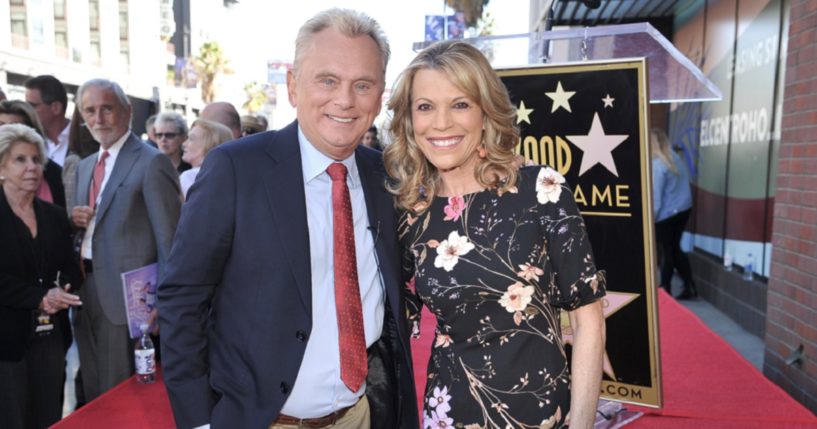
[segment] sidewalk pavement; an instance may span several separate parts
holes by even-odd
[[[701,297],[688,300],[680,300],[679,302],[695,314],[711,329],[720,336],[762,373],[763,372],[764,340],[746,330],[714,306]],[[673,296],[680,294],[682,282],[676,277],[673,282]]]

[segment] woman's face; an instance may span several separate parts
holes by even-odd
[[[442,173],[451,172],[472,173],[479,162],[478,149],[482,139],[483,112],[480,106],[472,100],[443,73],[438,70],[419,70],[414,77],[411,90],[412,96],[411,114],[415,141],[427,159]]]
[[[0,113],[0,125],[11,124],[25,124],[25,119],[21,116],[16,114],[6,113]]]
[[[188,139],[184,142],[183,147],[184,150],[182,159],[194,167],[200,167],[203,162],[206,153],[204,149],[205,130],[198,126],[194,126],[190,131],[188,135]]]
[[[166,122],[155,122],[154,127],[155,133],[157,140],[156,140],[159,150],[167,156],[172,158],[178,155],[181,150],[181,145],[184,140],[184,136],[176,126],[174,122]]]
[[[4,177],[3,184],[3,188],[8,191],[17,192],[26,192],[35,193],[38,189],[42,178],[43,168],[42,161],[36,146],[27,142],[14,142],[11,146],[0,168],[0,177]]]

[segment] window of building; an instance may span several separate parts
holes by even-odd
[[[126,66],[130,64],[129,47],[129,23],[128,0],[119,0],[119,34],[120,56],[122,61]]]
[[[27,24],[26,4],[25,0],[10,0],[10,18],[12,42],[12,46],[16,48],[28,49],[29,45],[28,37]]]
[[[68,30],[66,8],[66,4],[65,0],[53,0],[54,10],[54,29],[55,51],[57,56],[61,58],[67,59],[69,54],[68,43]]]
[[[89,0],[89,21],[90,30],[89,34],[90,46],[90,60],[93,65],[101,65],[100,19],[99,6],[99,0]]]

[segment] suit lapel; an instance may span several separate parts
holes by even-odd
[[[364,149],[359,147],[356,151],[356,160],[365,198],[370,226],[374,227],[372,231],[379,268],[381,270],[389,306],[397,317],[397,312],[401,310],[399,305],[400,301],[401,284],[393,282],[393,273],[400,273],[396,264],[400,256],[393,251],[395,244],[392,239],[394,234],[393,213],[392,209],[393,203],[392,197],[384,187],[385,171],[381,163],[375,162],[375,156],[366,154]]]
[[[271,214],[278,231],[281,242],[287,249],[285,255],[291,267],[303,305],[311,313],[311,269],[309,245],[309,237],[301,158],[297,130],[297,123],[293,122],[278,133],[267,145],[267,154],[275,162],[271,168],[261,168],[263,180]]]
[[[94,154],[82,159],[77,169],[77,177],[74,201],[74,205],[79,206],[87,206],[89,202],[89,195],[94,164],[98,158],[98,154]]]
[[[118,155],[111,174],[105,186],[96,214],[96,222],[99,223],[110,206],[113,198],[118,188],[127,177],[139,157],[142,143],[131,134],[123,145]]]

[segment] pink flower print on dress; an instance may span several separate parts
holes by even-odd
[[[519,264],[520,271],[516,273],[519,276],[528,281],[533,280],[539,281],[539,276],[544,274],[544,271],[540,268],[528,263],[523,264]]]
[[[525,309],[532,299],[531,297],[534,291],[534,286],[523,286],[521,282],[516,282],[510,286],[500,299],[499,302],[509,313],[512,313],[525,310]]]
[[[451,395],[449,394],[447,386],[441,387],[435,387],[433,390],[432,395],[429,399],[429,406],[436,409],[435,410],[437,414],[444,418],[446,416],[447,412],[451,411],[451,407],[449,403],[451,399]]]
[[[460,217],[465,208],[465,203],[464,198],[460,196],[448,197],[448,205],[444,207],[444,213],[446,214],[445,221],[457,221]]]

